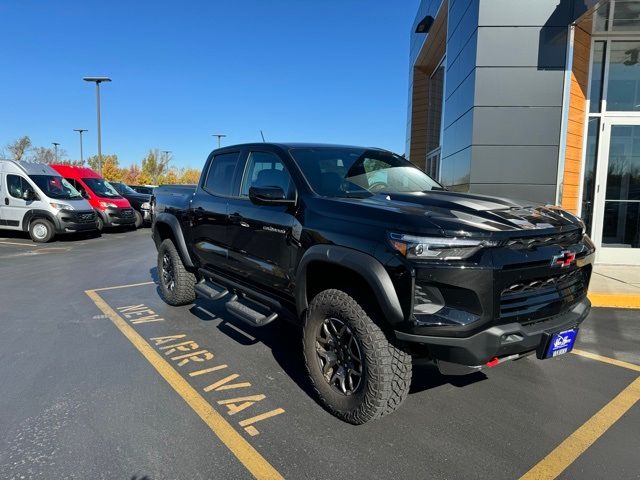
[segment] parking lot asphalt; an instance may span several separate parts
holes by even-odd
[[[577,352],[542,362],[530,357],[465,377],[443,377],[431,366],[415,366],[413,385],[408,399],[399,412],[363,426],[346,425],[325,412],[312,397],[301,360],[299,331],[277,322],[261,329],[248,328],[228,315],[221,304],[198,301],[195,306],[175,308],[163,304],[156,292],[155,250],[148,228],[132,232],[106,233],[99,238],[67,239],[39,246],[20,234],[0,237],[0,478],[249,478],[253,476],[297,478],[520,478],[640,478],[640,365],[640,313],[636,310],[595,309],[580,330]]]

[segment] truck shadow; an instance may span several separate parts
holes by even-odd
[[[250,326],[237,319],[227,312],[222,301],[214,302],[198,299],[188,311],[202,322],[214,322],[221,333],[243,346],[249,346],[261,343],[270,349],[275,360],[283,370],[296,384],[301,389],[318,403],[306,371],[304,359],[302,352],[302,329],[279,318],[270,324],[260,328]],[[410,390],[410,395],[447,385],[461,388],[487,379],[485,373],[479,372],[463,376],[447,376],[440,373],[434,364],[413,364],[412,384]],[[150,271],[151,277],[158,284],[157,270],[154,266]]]

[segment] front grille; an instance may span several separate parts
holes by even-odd
[[[85,213],[77,213],[76,216],[76,222],[79,223],[84,224],[95,223],[95,213],[93,212],[87,212]]]
[[[536,247],[552,245],[567,246],[573,245],[579,242],[582,237],[582,233],[578,231],[569,232],[560,234],[545,236],[522,238],[517,238],[511,239],[505,242],[506,247],[517,249],[531,249]]]
[[[530,319],[534,319],[547,314],[554,314],[557,309],[563,305],[570,305],[575,303],[586,295],[586,285],[584,273],[579,269],[568,273],[544,278],[540,278],[514,284],[503,290],[500,297],[500,318],[504,319],[524,316]]]
[[[133,217],[133,209],[129,208],[124,208],[126,209],[118,209],[109,213],[109,215],[114,217],[117,218],[124,218],[124,219]]]

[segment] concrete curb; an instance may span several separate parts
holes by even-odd
[[[619,294],[607,293],[589,292],[588,297],[594,307],[624,308],[629,309],[640,309],[640,294]]]

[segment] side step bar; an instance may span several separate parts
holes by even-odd
[[[225,305],[228,312],[237,318],[254,327],[261,327],[270,323],[276,319],[278,315],[277,313],[271,312],[264,314],[246,305],[239,302],[237,295],[233,295],[229,301]]]
[[[224,297],[228,294],[228,290],[225,288],[214,284],[205,280],[203,280],[196,284],[195,289],[196,295],[202,298],[213,301],[218,300]]]

